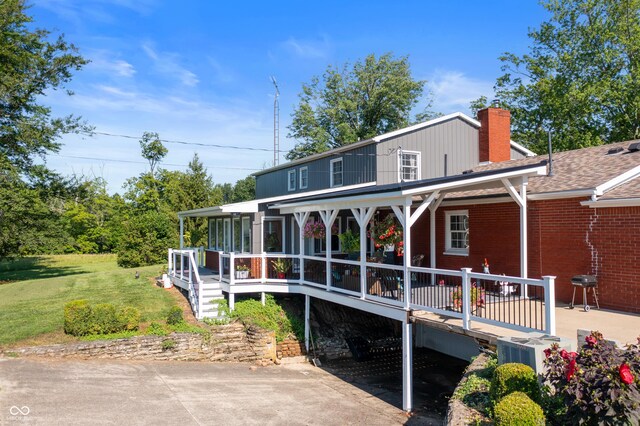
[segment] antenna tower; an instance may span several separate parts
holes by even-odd
[[[271,76],[271,79],[275,88],[274,107],[274,155],[273,166],[277,166],[279,163],[279,109],[279,89],[275,77]]]

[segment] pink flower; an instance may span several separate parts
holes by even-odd
[[[597,338],[591,335],[585,338],[586,343],[591,347],[593,347],[597,345]]]
[[[442,278],[440,281],[439,279],[439,284],[440,286],[444,286],[445,284],[445,282]]]
[[[548,358],[551,354],[551,350],[552,349],[548,348],[544,350],[545,357]]]
[[[633,374],[630,369],[629,365],[625,363],[624,363],[620,365],[619,370],[619,374],[621,379],[623,383],[627,384],[631,384],[634,382],[634,378]]]
[[[568,352],[564,349],[563,348],[560,352],[560,356],[564,359],[567,360],[569,359]]]

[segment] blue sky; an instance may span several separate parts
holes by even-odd
[[[434,97],[434,110],[445,114],[457,111],[468,112],[468,102],[483,94],[491,97],[494,80],[501,74],[498,57],[504,52],[524,53],[528,47],[527,29],[538,26],[548,15],[535,0],[458,1],[276,2],[249,2],[130,0],[32,0],[31,14],[37,26],[64,33],[67,40],[74,43],[91,63],[75,75],[70,87],[76,94],[70,98],[59,92],[49,93],[44,102],[52,106],[55,114],[79,114],[100,132],[140,137],[144,131],[157,131],[163,139],[269,149],[273,146],[273,87],[269,76],[276,76],[280,89],[281,150],[291,149],[296,141],[286,138],[288,124],[303,82],[323,73],[327,66],[356,61],[371,53],[409,55],[414,78],[427,80]],[[63,137],[64,146],[59,155],[49,155],[47,163],[61,173],[103,177],[108,181],[110,192],[121,192],[124,180],[145,170],[137,140],[99,135],[90,138],[71,135]],[[273,163],[272,152],[225,149],[166,143],[169,152],[162,167],[183,170],[196,151],[216,183],[233,182]]]

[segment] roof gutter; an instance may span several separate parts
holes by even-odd
[[[630,170],[596,187],[592,196],[592,201],[597,201],[597,197],[604,195],[604,193],[628,182],[634,179],[640,175],[640,166],[636,166]]]

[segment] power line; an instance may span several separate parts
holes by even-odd
[[[115,159],[102,158],[82,156],[65,155],[57,154],[51,154],[59,157],[68,158],[91,160],[110,162],[124,163],[135,164],[146,164],[148,162],[142,161]],[[253,168],[231,167],[218,166],[212,167],[207,165],[203,165],[208,168],[231,170],[236,170],[257,171],[262,169]],[[188,167],[188,165],[180,164],[164,163],[160,163],[165,166],[184,167]]]

